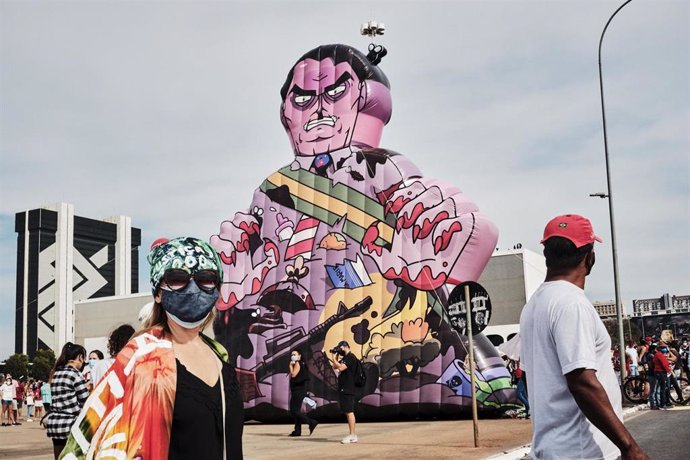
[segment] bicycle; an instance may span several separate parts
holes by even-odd
[[[649,391],[649,384],[646,377],[638,376],[630,376],[624,381],[623,388],[623,396],[629,401],[636,404],[641,404],[648,401]],[[682,392],[678,393],[675,387],[671,384],[670,391],[670,402],[677,405],[683,404],[690,399],[690,383],[686,377],[681,377],[677,379],[679,388]]]
[[[629,401],[636,404],[641,404],[647,402],[649,394],[649,384],[645,376],[630,376],[625,379],[623,386],[623,396]]]

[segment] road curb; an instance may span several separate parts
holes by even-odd
[[[529,458],[529,453],[531,449],[531,444],[527,444],[501,453],[487,458],[490,460],[515,460],[522,459],[526,457]],[[625,409],[622,414],[624,421],[634,414],[648,408],[648,404],[642,404]]]
[[[488,457],[488,460],[511,460],[522,459],[526,457],[529,458],[528,456],[531,448],[531,443],[508,451],[504,451],[503,453]]]
[[[643,404],[639,404],[639,405],[628,408],[623,411],[623,418],[624,420],[637,412],[648,408],[649,407],[647,403]]]

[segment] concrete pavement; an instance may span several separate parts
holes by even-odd
[[[502,419],[498,420],[479,420],[480,448],[473,448],[472,422],[468,420],[456,421],[444,421],[369,423],[358,425],[359,444],[341,445],[339,441],[345,433],[345,424],[320,424],[312,437],[292,438],[286,436],[293,427],[286,425],[246,424],[243,440],[246,459],[296,459],[315,458],[358,459],[369,458],[442,459],[446,458],[483,459],[508,451],[512,454],[500,458],[522,458],[525,454],[517,447],[529,444],[531,436],[531,423],[525,420]],[[686,444],[690,436],[690,406],[685,406],[666,411],[641,410],[626,417],[626,425],[652,459],[672,460],[688,458]],[[43,429],[36,423],[24,423],[21,427],[0,427],[0,459],[27,460],[52,460],[52,446]]]
[[[527,443],[531,437],[531,422],[513,419],[479,420],[480,448],[473,448],[472,420],[448,421],[427,421],[376,423],[358,424],[359,443],[343,446],[339,441],[346,433],[346,424],[320,424],[311,437],[291,438],[286,436],[293,428],[288,425],[246,424],[243,438],[245,459],[303,459],[307,458],[352,459],[380,458],[413,459],[429,458],[440,459],[448,458],[482,459]],[[36,423],[26,423],[17,427],[0,427],[0,459],[27,460],[52,460],[52,446],[43,429]]]

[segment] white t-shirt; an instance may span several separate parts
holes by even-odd
[[[2,394],[2,400],[9,401],[13,400],[15,397],[15,388],[13,384],[8,382],[9,381],[5,381],[2,386],[1,388]]]
[[[580,410],[568,388],[565,375],[576,369],[593,369],[606,392],[616,414],[622,420],[621,395],[611,360],[611,341],[606,329],[582,289],[567,281],[544,282],[533,295],[522,311],[520,322],[521,354],[521,365],[527,376],[529,401],[532,414],[533,434],[531,456],[536,459],[616,459],[620,454],[619,449],[599,430],[592,424]]]
[[[636,348],[632,347],[626,347],[626,354],[630,360],[630,365],[632,365],[637,366],[638,364],[639,359],[638,358],[638,354]]]
[[[97,360],[94,365],[90,370],[90,378],[93,386],[95,387],[101,379],[109,369],[115,361],[113,358],[107,358],[102,360]]]

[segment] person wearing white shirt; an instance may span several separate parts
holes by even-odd
[[[13,420],[12,406],[16,397],[16,386],[10,374],[7,375],[3,383],[0,387],[0,392],[2,408],[1,417],[2,415],[2,426],[11,426],[16,424],[16,420]]]
[[[630,376],[639,376],[638,365],[639,357],[636,349],[633,342],[629,341],[626,347],[626,351],[625,352],[627,357],[630,361]]]
[[[594,307],[584,294],[585,278],[590,272],[595,262],[594,241],[602,242],[594,233],[589,219],[576,215],[565,215],[554,218],[547,224],[542,241],[547,269],[546,279],[533,295],[521,313],[520,324],[521,348],[521,366],[526,373],[533,428],[531,455],[533,459],[615,459],[620,456],[624,460],[649,459],[622,423],[621,395],[610,357],[611,340]]]

